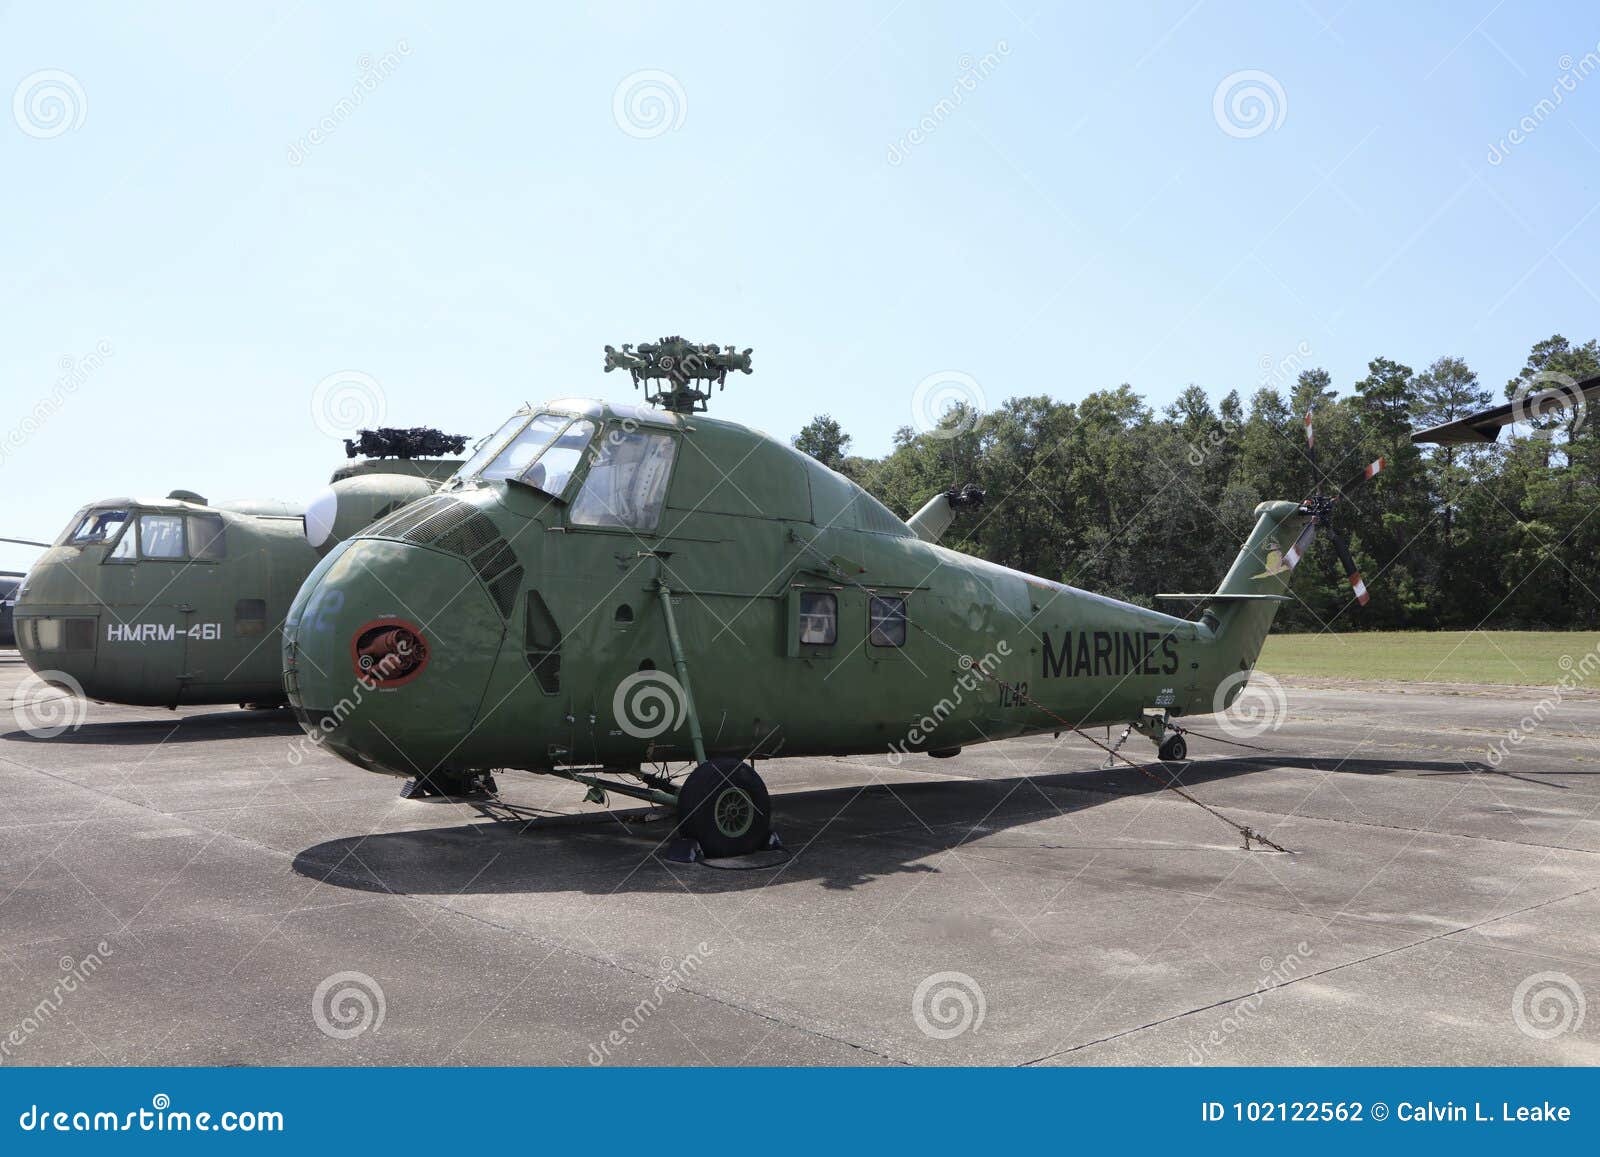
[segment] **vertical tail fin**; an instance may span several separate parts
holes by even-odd
[[[1282,596],[1288,588],[1296,558],[1291,554],[1305,524],[1300,504],[1288,501],[1263,502],[1256,508],[1257,524],[1218,589],[1218,595]],[[1224,599],[1215,611],[1215,633],[1220,642],[1246,665],[1253,665],[1281,602],[1270,598]]]

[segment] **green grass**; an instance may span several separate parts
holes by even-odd
[[[1587,632],[1481,631],[1435,632],[1372,632],[1333,634],[1286,634],[1269,636],[1257,665],[1260,669],[1276,676],[1387,681],[1410,681],[1551,686],[1587,653],[1600,647],[1600,634]],[[1561,662],[1563,655],[1571,661],[1565,667]]]

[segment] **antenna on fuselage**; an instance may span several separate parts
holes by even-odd
[[[620,351],[609,345],[605,347],[605,372],[620,368],[628,371],[636,387],[643,385],[649,404],[673,413],[691,414],[706,411],[712,384],[725,389],[725,377],[730,370],[751,374],[751,347],[738,352],[734,346],[719,347],[714,344],[699,345],[671,335],[653,343],[624,344]]]

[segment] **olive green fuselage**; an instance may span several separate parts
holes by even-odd
[[[339,545],[309,576],[284,625],[285,683],[304,727],[316,739],[363,767],[396,774],[507,768],[635,767],[694,759],[690,697],[710,756],[942,752],[986,740],[1136,719],[1148,708],[1179,715],[1212,712],[1219,684],[1253,663],[1276,603],[1224,603],[1217,616],[1193,622],[1029,576],[923,541],[858,487],[783,444],[730,422],[629,411],[621,419],[671,434],[677,449],[660,520],[649,530],[575,525],[572,501],[584,483],[581,467],[563,499],[511,480],[451,484]],[[1224,590],[1260,596],[1284,589],[1274,552],[1298,527],[1295,503],[1266,504]],[[401,679],[374,678],[360,666],[368,644],[396,623],[422,642]],[[667,588],[687,670],[685,699],[674,699],[677,675],[662,587]],[[881,599],[903,609],[905,624],[873,622]],[[832,635],[812,625],[804,613],[820,606],[830,611]],[[609,433],[622,407],[589,416]]]
[[[183,490],[163,499],[112,498],[80,509],[56,543],[36,560],[17,594],[16,641],[25,661],[41,676],[100,701],[167,707],[226,703],[283,704],[281,624],[300,585],[322,554],[380,514],[427,494],[459,464],[453,461],[373,461],[350,463],[334,474],[330,488],[311,506],[323,519],[309,534],[300,506],[271,501],[211,505]]]

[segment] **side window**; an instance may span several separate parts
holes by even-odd
[[[184,555],[183,530],[183,518],[179,515],[162,515],[144,514],[139,518],[140,549],[142,556],[148,559],[182,559]]]
[[[903,647],[906,641],[907,625],[907,611],[905,598],[872,596],[869,600],[869,644],[878,647]]]
[[[235,610],[235,635],[241,637],[254,637],[266,633],[266,604],[264,599],[256,598],[243,598],[236,601]]]
[[[604,435],[599,451],[572,506],[569,521],[576,526],[617,527],[643,531],[653,530],[659,522],[675,452],[675,442],[671,435],[613,428]]]
[[[800,642],[804,645],[832,646],[837,641],[837,597],[830,593],[805,591],[800,594]]]
[[[187,515],[187,530],[190,556],[196,559],[214,561],[226,557],[226,547],[224,521],[220,515],[213,514]]]
[[[137,562],[137,537],[134,527],[128,527],[122,534],[115,547],[107,556],[108,561],[129,562]]]

